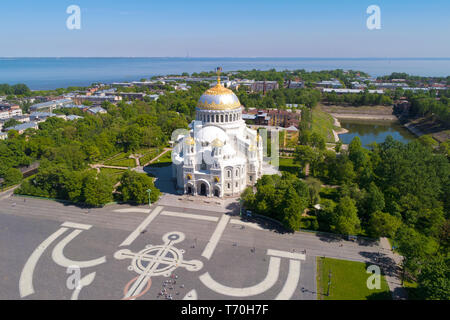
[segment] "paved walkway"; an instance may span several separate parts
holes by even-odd
[[[173,148],[164,148],[164,151],[162,152],[157,156],[151,160],[147,163],[142,166],[142,167],[149,166],[147,165],[151,164],[162,156],[169,151],[173,150],[171,149]]]
[[[383,237],[384,238],[380,238],[380,246],[385,253],[390,258],[395,262],[395,266],[389,267],[385,271],[385,277],[391,292],[393,300],[407,300],[407,293],[405,289],[402,285],[401,278],[401,271],[400,266],[402,262],[402,257],[392,251],[390,244],[387,238]]]

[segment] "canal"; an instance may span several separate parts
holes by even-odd
[[[347,133],[339,134],[339,137],[344,144],[349,144],[355,136],[359,136],[364,147],[368,148],[368,145],[374,142],[379,143],[384,142],[387,136],[391,135],[394,139],[403,143],[407,143],[417,137],[405,128],[397,121],[354,120],[340,120],[341,126],[349,131]]]

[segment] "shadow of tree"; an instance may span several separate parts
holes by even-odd
[[[392,300],[392,297],[389,291],[385,291],[381,292],[375,292],[371,294],[366,297],[367,300]]]
[[[398,276],[400,271],[400,269],[392,258],[383,253],[377,252],[365,252],[363,251],[358,253],[362,256],[367,258],[371,260],[370,261],[366,263],[366,268],[367,267],[371,265],[375,265],[379,266],[383,275],[394,276]]]

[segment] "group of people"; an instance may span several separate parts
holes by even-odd
[[[173,273],[172,273],[170,277],[170,279],[166,280],[163,281],[161,290],[160,291],[157,296],[157,298],[161,297],[161,296],[165,298],[167,300],[173,300],[173,295],[167,290],[175,290],[175,286],[177,282],[178,277],[179,276]],[[176,290],[175,295],[179,295],[180,293],[181,292],[177,291]],[[179,286],[181,287],[179,288],[184,288],[184,284],[183,284]]]

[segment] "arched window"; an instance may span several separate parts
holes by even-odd
[[[238,177],[239,177],[239,169],[236,169],[236,171],[235,176]]]
[[[224,115],[221,115],[220,120],[221,118],[220,122],[224,122]]]
[[[219,122],[219,115],[216,115],[216,122]]]
[[[228,122],[228,115],[229,114],[225,115],[225,122]]]

